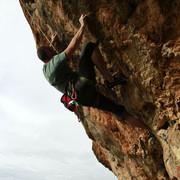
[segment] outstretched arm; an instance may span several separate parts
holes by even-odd
[[[78,31],[73,38],[68,46],[65,50],[65,53],[67,58],[71,57],[76,50],[79,46],[80,42],[81,43],[85,27],[86,23],[85,24],[85,19],[87,15],[81,15],[80,19],[79,20],[79,21],[81,25],[80,29]]]

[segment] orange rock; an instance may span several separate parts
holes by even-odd
[[[140,118],[152,129],[155,136],[149,140],[147,136],[147,132],[119,122],[115,116],[92,108],[83,108],[84,117],[82,123],[88,135],[93,141],[93,150],[97,158],[104,166],[109,168],[117,176],[119,180],[127,180],[131,179],[144,180],[180,179],[180,137],[180,112],[180,66],[179,53],[180,45],[179,41],[180,25],[180,5],[179,1],[139,1],[134,0],[110,1],[98,0],[100,1],[60,1],[46,0],[46,2],[38,0],[34,1],[27,1],[23,1],[31,13],[32,17],[27,14],[23,6],[22,8],[26,18],[32,30],[37,47],[42,44],[49,44],[41,32],[33,22],[32,19],[37,23],[49,39],[52,33],[57,32],[59,39],[57,43],[57,49],[60,51],[64,50],[79,27],[78,19],[82,13],[89,13],[84,41],[94,40],[98,39],[100,43],[100,48],[107,63],[109,70],[114,74],[124,73],[129,78],[129,82],[125,85],[115,87],[111,92],[101,85],[99,89],[105,95],[119,103],[123,104],[131,114]],[[71,64],[76,70],[80,51],[77,51]],[[99,84],[102,83],[102,77],[97,71],[97,80]],[[124,41],[128,45],[123,49]]]

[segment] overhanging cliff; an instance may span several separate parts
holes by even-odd
[[[109,1],[105,0],[93,1],[80,0],[82,1],[64,0],[59,1],[51,0],[20,0],[21,5],[27,20],[32,30],[37,47],[43,44],[50,44],[40,30],[42,30],[49,39],[53,33],[57,32],[59,40],[56,48],[60,51],[64,50],[80,26],[78,20],[82,13],[89,13],[86,29],[83,42],[100,40],[100,48],[108,67],[109,71],[114,75],[124,74],[129,80],[126,85],[117,86],[111,91],[103,84],[104,80],[97,70],[97,87],[102,93],[118,103],[123,104],[130,113],[144,121],[152,130],[155,136],[150,138],[147,136],[147,132],[121,123],[112,115],[93,108],[82,107],[83,116],[81,121],[88,135],[92,140],[93,144],[93,150],[98,160],[106,167],[113,171],[119,180],[134,179],[142,180],[157,179],[180,179],[180,115],[179,111],[180,107],[180,13],[180,0],[171,1],[165,0],[122,0],[120,1],[114,0]],[[80,48],[73,57],[74,62],[79,60]],[[77,68],[75,63],[70,64]]]

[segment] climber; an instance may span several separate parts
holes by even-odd
[[[107,69],[103,58],[98,48],[98,43],[89,42],[83,47],[80,58],[79,65],[79,73],[74,73],[67,63],[69,58],[70,58],[79,46],[82,40],[84,31],[86,26],[86,19],[87,15],[81,15],[79,21],[81,26],[78,31],[72,39],[70,43],[64,51],[59,54],[58,55],[51,45],[50,46],[44,45],[40,46],[37,50],[38,57],[44,62],[43,71],[44,75],[48,82],[58,90],[63,93],[66,91],[69,81],[74,81],[74,88],[77,94],[77,102],[81,105],[89,107],[94,107],[101,110],[112,113],[118,117],[122,122],[128,123],[134,126],[150,130],[143,122],[137,119],[131,115],[126,111],[124,106],[115,103],[109,99],[98,92],[97,91],[95,85],[95,73],[94,66],[98,67],[97,68],[107,81],[110,87],[112,87],[118,84],[124,83],[123,81],[116,79],[115,81],[113,76],[109,73]],[[51,43],[54,43],[55,39],[57,36],[53,34]]]

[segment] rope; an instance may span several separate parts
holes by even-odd
[[[20,0],[20,1],[27,12],[28,14],[31,18],[33,23],[37,26],[40,31],[50,44],[56,52],[57,54],[58,52],[49,39],[46,35],[42,30],[38,24],[37,24],[35,20],[34,22],[34,19],[25,5],[22,0]]]

